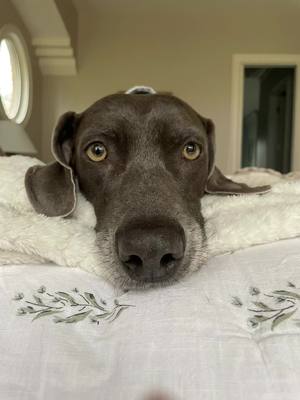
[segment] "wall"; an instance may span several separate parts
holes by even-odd
[[[55,0],[55,4],[61,16],[71,40],[71,45],[75,52],[76,54],[77,44],[77,34],[78,28],[77,24],[78,20],[77,17],[77,12],[72,1],[73,0]]]
[[[45,160],[51,159],[49,142],[52,130],[59,115],[68,110],[82,111],[93,102],[104,95],[139,84],[151,85],[156,89],[171,91],[188,102],[203,115],[211,118],[215,121],[217,129],[217,162],[225,172],[229,172],[230,150],[228,146],[230,123],[231,85],[231,69],[232,53],[300,53],[300,12],[299,3],[293,0],[254,0],[250,1],[232,0],[221,1],[209,0],[188,0],[184,2],[172,0],[153,0],[149,1],[131,0],[76,0],[79,15],[78,60],[79,71],[77,77],[43,77],[43,131],[42,154]]]
[[[28,33],[26,28],[23,23],[18,14],[9,0],[0,0],[0,28],[6,24],[11,24],[17,26],[21,32],[27,44],[31,61],[32,66],[33,88],[33,99],[32,110],[30,118],[25,128],[32,140],[36,147],[38,151],[38,157],[41,157],[42,138],[41,131],[41,79],[39,69],[31,47],[31,41]]]

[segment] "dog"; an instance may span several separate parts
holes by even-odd
[[[68,112],[60,118],[52,138],[52,151],[56,161],[48,165],[31,167],[26,173],[25,184],[28,197],[36,211],[50,217],[70,217],[76,206],[76,194],[78,189],[94,207],[97,220],[96,228],[99,251],[107,267],[109,279],[119,286],[130,288],[145,287],[173,283],[189,272],[197,270],[207,259],[207,241],[200,200],[204,194],[230,194],[263,193],[269,190],[268,186],[251,188],[244,184],[236,183],[226,178],[215,165],[215,142],[214,125],[212,121],[200,115],[186,103],[173,95],[157,93],[151,88],[136,87],[126,92],[113,94],[99,100],[82,113]]]

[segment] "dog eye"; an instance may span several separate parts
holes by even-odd
[[[202,151],[202,146],[197,144],[198,143],[190,142],[185,145],[182,153],[185,159],[186,158],[188,160],[194,160],[198,158]]]
[[[87,147],[86,153],[90,160],[97,162],[103,161],[107,156],[107,150],[105,146],[101,143],[99,142],[91,144],[88,148]]]

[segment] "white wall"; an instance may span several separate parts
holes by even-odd
[[[45,160],[51,159],[50,150],[50,136],[56,121],[60,114],[68,110],[81,111],[100,97],[137,84],[144,84],[152,86],[156,89],[171,91],[188,102],[203,115],[211,118],[215,121],[217,129],[217,162],[225,172],[229,172],[230,150],[227,146],[230,126],[231,82],[231,62],[233,53],[300,53],[300,3],[293,0],[225,0],[196,0],[177,1],[173,0],[153,0],[149,1],[133,0],[77,0],[76,4],[79,12],[78,62],[79,72],[76,77],[43,77],[43,126],[42,155]]]

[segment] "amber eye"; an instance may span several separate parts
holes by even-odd
[[[103,161],[107,156],[107,150],[105,146],[101,143],[99,142],[91,144],[86,150],[86,153],[90,160],[97,162]]]
[[[197,144],[198,143],[190,142],[185,145],[182,153],[185,159],[186,158],[188,160],[194,160],[198,158],[202,151],[202,146]]]

